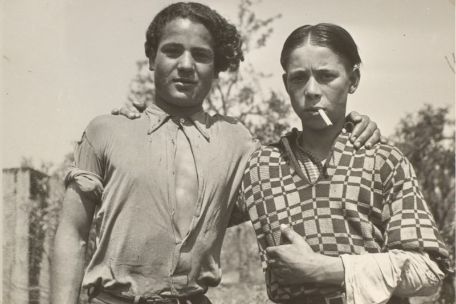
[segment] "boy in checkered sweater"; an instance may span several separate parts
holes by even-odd
[[[294,130],[275,145],[261,147],[252,155],[244,175],[240,193],[239,208],[250,217],[256,233],[261,256],[265,266],[267,290],[272,301],[284,303],[401,303],[411,296],[432,294],[437,291],[447,269],[448,251],[440,236],[431,213],[424,200],[411,164],[397,148],[381,143],[369,150],[364,148],[356,149],[350,141],[350,126],[345,125],[346,97],[357,90],[360,78],[360,59],[355,42],[347,31],[333,24],[319,24],[314,26],[307,25],[297,29],[288,37],[282,50],[281,61],[284,71],[283,80],[294,110],[302,122],[302,131]]]

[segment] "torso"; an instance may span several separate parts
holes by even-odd
[[[147,295],[156,294],[179,296],[206,290],[208,286],[216,285],[220,280],[220,251],[224,233],[228,223],[244,168],[250,154],[256,146],[245,128],[239,124],[227,122],[224,118],[208,117],[206,131],[211,137],[206,139],[194,125],[185,125],[184,130],[189,140],[173,121],[167,120],[154,129],[148,116],[132,121],[119,117],[106,116],[97,119],[85,130],[91,144],[99,155],[100,172],[93,172],[102,177],[104,188],[102,201],[95,220],[98,230],[97,249],[90,262],[83,283],[85,287],[100,282],[111,290],[131,295]]]

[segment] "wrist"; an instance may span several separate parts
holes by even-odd
[[[317,265],[320,265],[320,269],[319,274],[316,281],[317,283],[321,283],[335,285],[342,285],[344,281],[344,274],[345,276],[343,261],[338,257],[333,257],[321,255],[321,259]]]

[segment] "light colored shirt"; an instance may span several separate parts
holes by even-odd
[[[401,297],[420,296],[428,296],[437,292],[444,277],[444,273],[440,269],[436,263],[430,259],[427,253],[398,250],[393,250],[383,253],[356,255],[342,255],[345,272],[346,304],[383,304],[387,303],[393,295]]]
[[[87,128],[75,151],[75,167],[68,173],[66,183],[75,182],[81,189],[97,197],[100,203],[96,210],[95,221],[97,229],[97,248],[87,268],[83,281],[83,287],[96,287],[126,295],[139,296],[163,295],[184,296],[207,291],[208,286],[216,286],[221,281],[220,256],[221,246],[237,194],[238,187],[249,155],[257,148],[258,143],[252,139],[247,129],[234,119],[217,115],[213,116],[200,112],[187,119],[174,119],[157,107],[151,105],[137,121],[118,116],[102,116],[94,119]],[[192,217],[189,229],[183,236],[173,227],[180,226],[175,221],[173,209],[176,205],[175,172],[176,139],[180,126],[188,140],[193,154],[198,182],[198,195],[193,208],[187,211]]]

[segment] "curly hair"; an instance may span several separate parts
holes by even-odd
[[[163,32],[163,28],[171,21],[177,18],[186,18],[196,22],[200,23],[206,27],[212,36],[214,43],[214,69],[217,76],[219,72],[228,70],[233,71],[238,69],[240,62],[244,60],[242,48],[242,41],[241,36],[234,25],[231,24],[214,10],[203,4],[192,2],[179,2],[170,5],[158,13],[152,21],[149,26],[146,33],[145,53],[148,58],[153,58],[156,54],[157,49]]]

